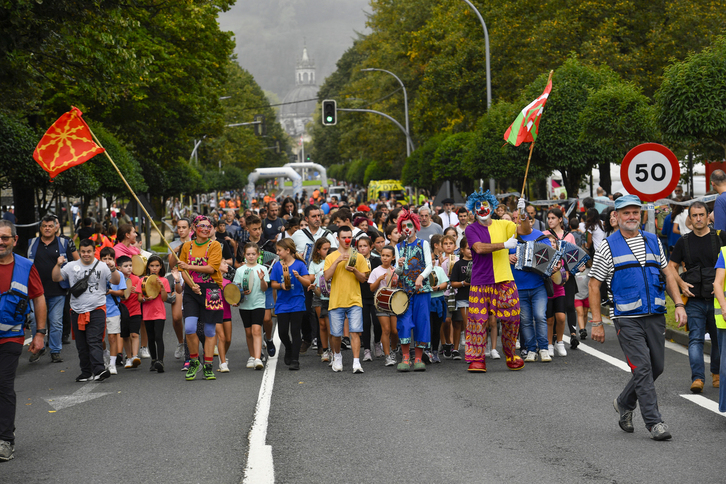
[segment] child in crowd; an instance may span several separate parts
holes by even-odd
[[[363,362],[372,361],[371,342],[371,326],[373,326],[375,343],[376,347],[380,344],[380,338],[381,332],[379,320],[376,315],[376,311],[374,301],[374,294],[371,290],[367,281],[360,283],[363,315],[363,325],[362,344],[364,351]],[[371,238],[364,236],[358,239],[357,251],[366,259],[369,270],[366,276],[367,278],[370,272],[381,264],[380,259],[371,257]]]
[[[141,361],[139,357],[139,334],[142,321],[141,308],[136,287],[141,279],[132,273],[132,259],[128,256],[122,256],[117,258],[116,263],[124,278],[127,286],[132,288],[129,296],[121,301],[127,308],[129,315],[128,322],[122,320],[121,335],[126,355],[126,362],[123,368],[136,368],[140,365]]]
[[[309,274],[313,276],[313,284],[309,285],[309,290],[314,290],[314,296],[312,305],[317,315],[319,323],[319,345],[322,350],[321,359],[322,362],[327,362],[332,364],[332,355],[330,350],[329,342],[330,336],[328,312],[329,298],[329,291],[330,285],[320,280],[324,270],[324,263],[330,249],[331,245],[329,241],[326,237],[321,237],[315,242],[311,259],[308,269]],[[326,288],[321,288],[322,284],[326,284]],[[326,289],[326,293],[322,293],[322,289]]]
[[[456,309],[456,291],[450,283],[448,288],[444,291],[444,295],[447,302],[447,314],[441,327],[440,338],[445,358],[451,358],[453,349],[453,328],[452,319],[458,319],[460,314]],[[440,256],[441,266],[450,282],[451,280],[451,274],[455,264],[459,260],[459,256],[455,254],[456,246],[456,237],[451,234],[447,234],[442,237],[441,243],[443,252]]]
[[[471,285],[471,276],[472,260],[466,237],[463,237],[460,243],[460,249],[461,259],[456,262],[451,273],[451,286],[457,290],[455,299],[456,301],[456,306],[461,318],[460,320],[453,319],[453,342],[452,359],[457,360],[462,360],[459,349],[461,336],[462,332],[465,330],[468,312],[469,302],[469,289]]]
[[[262,331],[265,312],[265,292],[268,287],[270,279],[268,271],[265,266],[258,263],[259,249],[257,243],[249,242],[243,248],[245,264],[237,268],[233,282],[241,288],[245,299],[239,304],[239,311],[244,327],[250,356],[246,367],[260,370],[264,368],[261,358],[262,340]]]
[[[143,306],[143,319],[147,332],[151,357],[150,371],[164,372],[164,349],[163,334],[166,317],[165,303],[171,290],[168,281],[165,277],[165,270],[162,259],[158,256],[153,255],[147,260],[146,271],[146,276],[143,280],[139,280],[136,286],[136,290],[141,296],[141,302]],[[143,294],[143,284],[148,283],[148,278],[153,275],[157,277],[156,283],[159,294],[152,298]]]
[[[398,335],[396,321],[396,316],[393,312],[380,311],[376,310],[376,314],[381,326],[381,338],[382,348],[385,355],[385,366],[396,366],[395,352],[398,347]],[[388,286],[395,287],[397,284],[397,277],[394,272],[392,264],[395,254],[393,246],[385,246],[381,251],[381,265],[371,271],[368,280],[371,292],[375,295],[379,288]]]
[[[111,284],[107,290],[106,295],[106,325],[108,336],[108,342],[109,362],[108,369],[112,375],[116,375],[117,371],[116,367],[117,361],[122,362],[123,358],[123,347],[122,340],[120,336],[121,330],[121,313],[119,307],[121,297],[123,297],[126,286],[125,278],[121,277],[119,284]],[[103,247],[100,251],[100,260],[104,263],[111,269],[115,266],[115,252],[113,248],[109,247]]]
[[[428,363],[441,363],[438,351],[440,336],[440,329],[447,312],[447,306],[445,297],[443,292],[449,285],[449,279],[443,268],[435,264],[432,271],[436,275],[437,285],[431,284],[432,292],[429,305],[430,313],[431,337],[431,344],[429,348],[424,351],[424,361]],[[431,239],[433,244],[436,235]]]
[[[548,340],[548,352],[551,359],[557,352],[557,356],[563,357],[567,355],[563,340],[563,336],[566,320],[566,308],[565,285],[568,273],[562,267],[561,261],[558,270],[560,271],[562,279],[559,285],[553,279],[554,295],[548,298],[547,308]],[[558,246],[558,237],[552,234],[547,234],[553,248]],[[556,343],[552,345],[553,335],[556,331]]]

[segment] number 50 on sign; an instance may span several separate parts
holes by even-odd
[[[621,181],[629,194],[637,195],[642,201],[651,202],[667,197],[672,194],[679,182],[680,176],[680,167],[677,157],[665,146],[655,143],[644,143],[630,150],[622,161],[621,168]]]

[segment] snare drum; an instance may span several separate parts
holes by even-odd
[[[148,299],[154,299],[159,295],[158,278],[156,275],[150,275],[142,278],[142,295]]]
[[[223,296],[227,303],[231,305],[237,305],[245,298],[241,291],[238,285],[233,283],[228,283],[230,284],[226,284],[223,290]]]
[[[408,295],[400,288],[385,287],[379,289],[376,293],[374,302],[377,312],[389,312],[399,316],[407,310],[409,303]]]

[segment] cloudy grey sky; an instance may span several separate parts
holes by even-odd
[[[294,71],[296,61],[300,59],[304,43],[307,42],[308,52],[316,62],[318,85],[335,70],[335,64],[340,57],[352,44],[357,32],[366,32],[366,12],[371,12],[367,0],[237,0],[236,5],[229,11],[220,15],[219,22],[222,30],[235,32],[236,52],[240,65],[251,73],[262,88],[275,93],[281,98],[294,86]]]

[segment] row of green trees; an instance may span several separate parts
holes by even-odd
[[[376,109],[404,121],[403,97],[396,79],[382,72],[360,72],[369,67],[387,69],[399,76],[407,88],[412,134],[417,148],[407,160],[404,135],[388,119],[370,114],[340,113],[337,127],[323,127],[317,118],[311,129],[313,141],[309,150],[316,161],[333,166],[350,182],[364,181],[369,159],[386,168],[387,177],[401,177],[404,183],[435,190],[444,179],[457,180],[466,191],[478,184],[478,178],[494,178],[504,187],[521,187],[529,146],[504,146],[503,133],[522,108],[543,92],[549,70],[554,70],[552,93],[546,106],[530,169],[530,179],[541,180],[554,170],[561,170],[567,190],[575,194],[592,167],[601,166],[601,184],[609,190],[609,163],[620,161],[630,148],[644,141],[663,142],[684,158],[689,152],[697,160],[723,159],[726,145],[726,43],[719,35],[726,20],[726,2],[712,0],[640,2],[548,0],[535,4],[502,0],[474,1],[487,24],[491,42],[492,105],[487,111],[483,31],[477,18],[462,0],[372,0],[368,25],[372,33],[360,37],[338,62],[337,69],[320,88],[319,99],[337,99],[339,107]]]
[[[244,186],[247,173],[258,166],[284,164],[289,144],[264,94],[250,74],[238,65],[233,55],[234,43],[231,32],[221,32],[217,20],[218,13],[228,10],[235,0],[148,0],[144,2],[108,2],[100,0],[76,0],[72,2],[39,2],[35,0],[19,0],[0,4],[0,143],[0,182],[14,189],[16,213],[23,223],[35,220],[35,203],[42,216],[56,194],[89,197],[126,194],[127,190],[103,155],[60,175],[51,183],[32,158],[33,149],[46,129],[73,104],[82,110],[86,120],[135,188],[157,198]],[[250,122],[257,113],[266,117],[267,137],[254,136],[253,126],[226,128],[226,124]],[[197,139],[205,139],[198,151],[199,165],[190,165],[189,156]],[[278,141],[282,151],[266,149]]]

